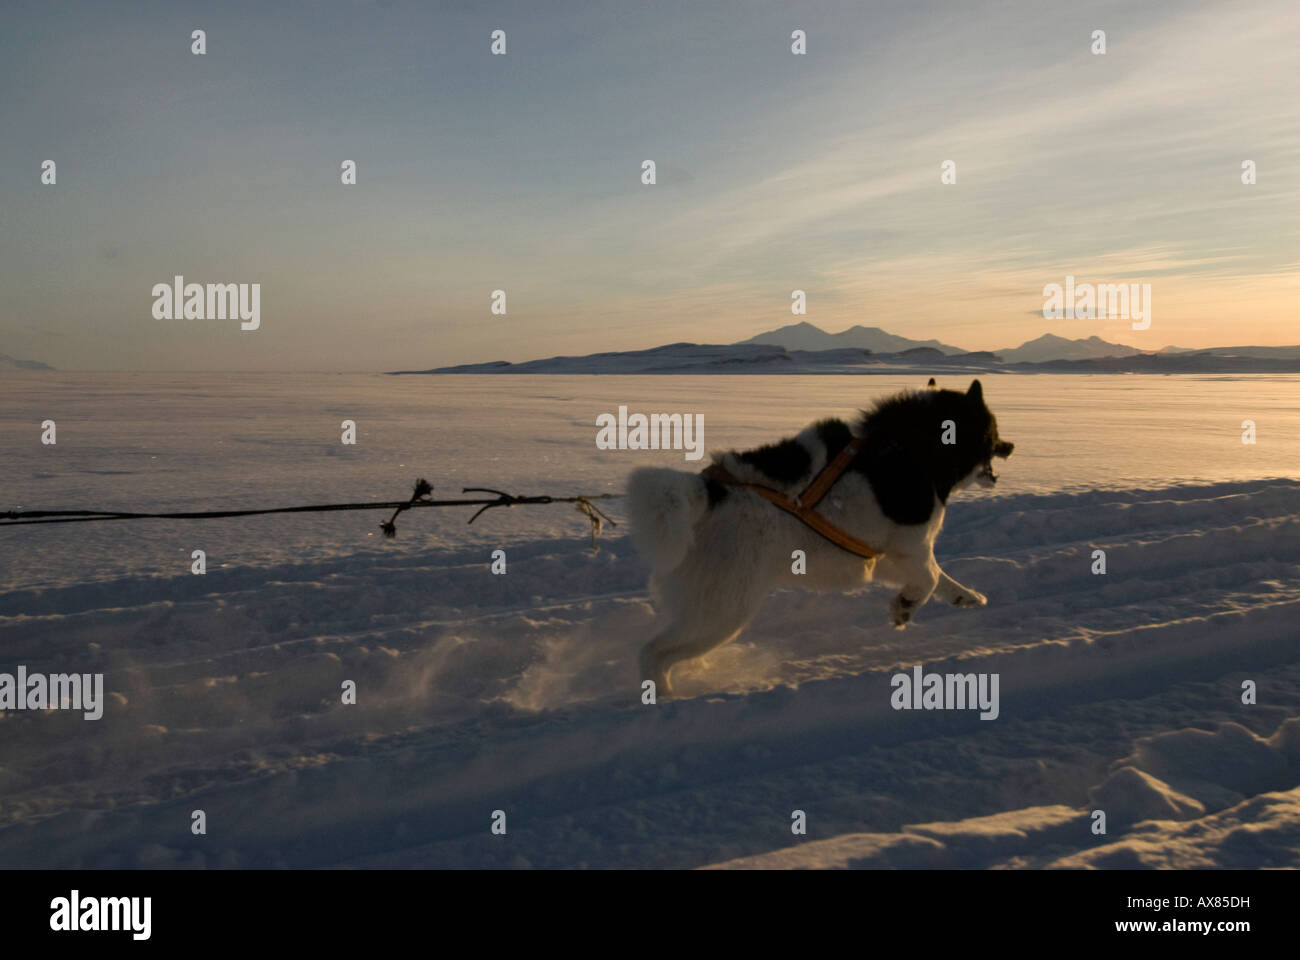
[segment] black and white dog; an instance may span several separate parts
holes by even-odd
[[[657,467],[635,470],[628,480],[628,507],[634,540],[651,568],[651,587],[661,628],[640,653],[640,680],[655,680],[657,694],[671,694],[669,674],[674,664],[701,655],[733,639],[746,627],[773,586],[794,586],[825,591],[852,589],[875,579],[901,587],[890,607],[891,622],[900,630],[932,595],[957,606],[983,606],[987,598],[946,575],[932,554],[950,493],[974,483],[992,487],[996,480],[991,460],[1010,456],[1014,445],[999,438],[996,420],[984,402],[979,380],[965,392],[935,389],[933,379],[928,390],[905,392],[879,401],[852,426],[839,419],[819,420],[791,439],[748,451],[713,454],[714,467],[700,475]],[[856,437],[858,452],[815,509],[838,530],[872,546],[881,556],[865,558],[846,551],[743,484],[757,484],[796,497]],[[792,551],[805,551],[806,573],[793,572]]]

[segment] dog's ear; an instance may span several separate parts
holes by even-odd
[[[937,386],[935,378],[931,377],[928,382],[927,389],[936,390]]]
[[[982,387],[978,379],[972,381],[967,396],[974,401],[978,402],[982,402]]]

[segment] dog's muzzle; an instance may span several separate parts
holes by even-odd
[[[1014,449],[1014,444],[1007,441],[1000,441],[993,446],[992,456],[985,462],[976,479],[984,486],[991,486],[995,484],[998,478],[993,469],[992,461],[993,457],[1008,458]]]

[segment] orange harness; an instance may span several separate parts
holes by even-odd
[[[736,478],[719,462],[702,471],[705,477],[727,485],[744,487],[752,490],[770,502],[791,514],[824,538],[848,552],[867,559],[882,555],[883,551],[874,548],[837,527],[815,510],[816,506],[851,463],[859,451],[858,440],[853,438],[840,452],[811,482],[800,494],[792,499],[784,493],[763,485],[745,482]]]

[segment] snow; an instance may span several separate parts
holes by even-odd
[[[1089,803],[1082,808],[1065,805],[1037,806],[955,821],[904,826],[900,832],[850,834],[713,865],[714,869],[852,869],[898,867],[991,868],[1246,868],[1296,866],[1300,855],[1300,718],[1289,719],[1270,738],[1261,738],[1238,724],[1226,721],[1216,730],[1182,729],[1141,738],[1132,756],[1117,762],[1117,769],[1089,793]],[[1185,796],[1143,767],[1155,768],[1191,786],[1202,799]],[[1108,834],[1091,833],[1093,810],[1106,812]]]
[[[0,715],[0,866],[1074,867],[1300,866],[1300,491],[1294,378],[1030,378],[985,382],[1002,434],[1018,445],[995,492],[958,495],[937,544],[945,569],[990,597],[977,612],[927,605],[906,632],[888,629],[885,590],[835,596],[778,591],[739,641],[681,669],[682,699],[643,706],[633,664],[654,620],[640,564],[621,525],[607,530],[593,553],[585,520],[566,505],[492,511],[467,528],[465,510],[410,511],[398,518],[398,540],[383,541],[370,513],[185,523],[108,523],[0,530],[0,669],[103,671],[110,698],[102,720],[20,711]],[[770,441],[821,415],[843,415],[907,381],[812,378],[572,378],[103,375],[50,373],[1,380],[0,444],[9,453],[3,497],[29,507],[211,508],[404,497],[419,474],[448,497],[465,485],[554,494],[617,491],[629,470],[648,463],[692,470],[679,453],[595,450],[595,415],[627,402],[633,409],[704,413],[710,448]],[[890,676],[919,663],[932,672],[999,673],[1001,715],[890,709]],[[358,420],[358,448],[337,443],[342,418]],[[39,423],[59,422],[57,447],[39,445]],[[1260,444],[1240,444],[1243,418],[1258,421]],[[207,550],[208,574],[188,573],[194,548]],[[493,549],[507,551],[507,575],[488,572]],[[189,833],[193,810],[206,811],[208,835]],[[792,811],[806,811],[808,835],[791,834]],[[342,681],[357,682],[357,705],[340,703]],[[509,817],[505,837],[488,830],[496,809]],[[1106,550],[1108,573],[1092,575],[1093,550]],[[1258,704],[1242,703],[1244,680],[1258,685]],[[1107,834],[1092,833],[1095,809],[1107,812]]]
[[[1093,807],[1105,811],[1111,824],[1130,826],[1145,820],[1179,820],[1190,819],[1204,814],[1205,808],[1202,803],[1175,790],[1168,784],[1133,766],[1123,766],[1116,770],[1101,784],[1089,791],[1090,802]]]

